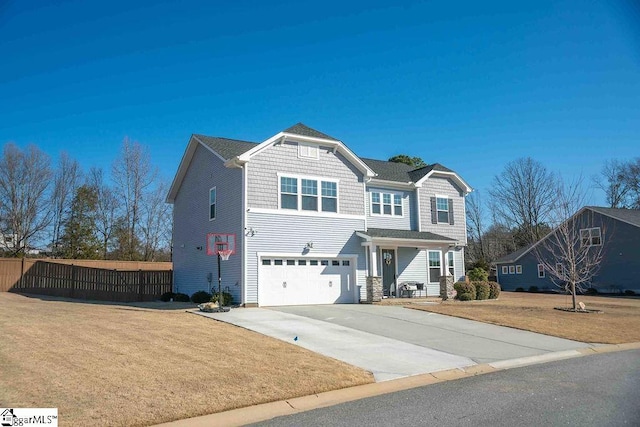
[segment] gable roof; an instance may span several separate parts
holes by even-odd
[[[309,127],[302,123],[298,123],[260,143],[221,137],[213,137],[200,134],[193,134],[190,140],[168,194],[167,201],[173,204],[179,187],[198,144],[205,147],[229,166],[238,166],[249,160],[251,156],[283,139],[290,138],[324,144],[340,151],[343,155],[369,178],[405,184],[419,184],[433,173],[440,173],[450,176],[468,193],[472,189],[453,171],[437,163],[432,164],[418,169],[406,164],[373,159],[360,158],[339,140]]]
[[[283,133],[286,133],[299,135],[306,136],[323,139],[338,141],[338,139],[332,137],[309,127],[300,122],[283,131]]]
[[[250,150],[257,145],[257,143],[239,140],[217,137],[212,137],[196,134],[192,135],[203,144],[215,152],[226,161],[236,156],[238,156]]]
[[[611,208],[592,206],[585,206],[564,222],[569,221],[588,210],[595,212],[640,228],[640,210],[636,209],[625,209]],[[518,261],[523,256],[540,243],[546,239],[555,232],[555,229],[538,241],[510,254],[504,256],[495,261],[496,264],[511,263]]]

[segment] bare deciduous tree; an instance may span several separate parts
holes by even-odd
[[[614,160],[610,160],[606,161],[599,176],[594,177],[594,181],[596,186],[605,192],[607,204],[612,208],[623,208],[640,209],[640,157],[633,160],[626,161]]]
[[[590,210],[584,213],[580,210],[586,198],[581,188],[581,182],[579,180],[566,186],[561,183],[557,186],[557,194],[556,203],[551,213],[554,221],[559,225],[538,244],[534,250],[538,263],[543,265],[545,272],[554,284],[571,293],[572,297],[573,310],[577,310],[576,301],[576,292],[583,291],[585,286],[589,284],[599,270],[603,255],[604,242],[606,231],[601,223],[595,224]],[[599,226],[600,235],[591,231]]]
[[[125,259],[134,260],[139,256],[138,242],[140,241],[137,228],[140,223],[142,202],[145,191],[149,188],[157,174],[150,164],[150,156],[147,150],[137,142],[132,142],[126,137],[122,145],[120,155],[113,164],[113,178],[115,185],[115,190],[123,205],[123,222],[126,232],[121,238],[126,238],[126,241],[120,243],[123,250]]]
[[[480,194],[477,192],[469,194],[466,198],[466,208],[467,228],[469,252],[469,257],[472,263],[479,263],[487,264],[490,260],[488,256],[484,239],[486,231],[485,216]]]
[[[58,166],[55,172],[53,181],[52,204],[52,234],[51,249],[53,257],[57,256],[63,218],[65,213],[69,208],[75,192],[79,185],[82,173],[78,162],[70,157],[66,152],[62,152],[60,158]]]
[[[104,183],[103,173],[102,169],[91,168],[88,179],[90,187],[94,189],[96,195],[95,214],[95,230],[101,244],[101,250],[103,259],[107,259],[110,244],[113,237],[117,219],[117,214],[119,207],[119,202],[114,192],[109,186]]]
[[[156,189],[145,196],[143,206],[141,229],[142,233],[144,250],[143,257],[144,261],[155,261],[158,251],[164,247],[168,246],[171,238],[171,206],[166,203],[167,185],[162,181],[156,188]]]
[[[489,192],[492,201],[491,205],[495,218],[495,222],[506,226],[510,229],[517,229],[521,234],[521,246],[538,241],[545,233],[545,225],[549,224],[551,211],[554,205],[555,193],[557,186],[557,177],[546,169],[541,163],[530,158],[521,158],[507,164],[502,172],[494,178],[493,185]]]
[[[3,235],[15,237],[14,247],[11,251],[11,256],[20,256],[25,254],[30,241],[35,238],[51,224],[51,211],[46,193],[51,179],[50,160],[46,154],[33,145],[29,146],[23,151],[14,144],[10,143],[5,145],[0,163],[0,221]]]

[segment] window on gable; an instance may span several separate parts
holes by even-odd
[[[301,180],[302,198],[302,210],[318,211],[318,194],[317,181],[315,180],[303,179]]]
[[[545,269],[543,264],[538,264],[538,278],[545,278]]]
[[[371,195],[372,204],[372,208],[371,210],[373,214],[381,214],[381,206],[380,193],[376,192],[372,192]]]
[[[298,154],[300,158],[304,158],[317,159],[319,158],[319,147],[313,144],[299,143],[298,146],[299,149]]]
[[[286,209],[310,211],[333,212],[337,213],[338,203],[338,186],[337,182],[331,181],[325,181],[309,178],[288,177],[282,176],[280,179],[280,209]]]
[[[216,187],[214,187],[210,189],[209,194],[209,203],[210,207],[209,212],[209,219],[213,221],[216,217],[217,196],[216,191]]]
[[[437,219],[438,223],[449,223],[449,202],[447,198],[436,197],[436,201],[437,215]]]
[[[580,229],[581,242],[583,246],[598,246],[602,244],[601,229],[599,227],[592,228]]]
[[[322,201],[322,212],[337,212],[337,183],[333,182],[321,181]]]
[[[298,197],[297,184],[297,178],[281,177],[280,183],[281,199],[281,208],[286,209],[298,209],[298,205],[297,201]]]
[[[440,278],[441,272],[441,256],[439,251],[429,251],[428,254],[429,281],[431,283],[438,283]]]

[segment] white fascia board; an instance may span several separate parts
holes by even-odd
[[[421,187],[424,182],[431,176],[440,176],[452,178],[463,190],[467,194],[472,192],[473,190],[457,173],[453,172],[448,172],[438,171],[432,170],[417,182],[415,183],[416,187]]]
[[[400,247],[409,247],[428,248],[436,246],[439,247],[447,246],[448,247],[453,247],[458,246],[456,241],[452,241],[412,239],[405,239],[381,237],[373,237],[372,240],[373,244],[381,245],[385,244]]]
[[[177,195],[177,192],[186,174],[188,167],[195,152],[199,141],[192,135],[183,154],[182,158],[177,171],[175,175],[171,185],[165,201],[168,203],[173,204]]]
[[[405,182],[391,181],[383,180],[375,178],[371,178],[371,179],[367,181],[367,187],[371,187],[388,188],[406,190],[412,190],[416,188],[416,185],[412,182]]]
[[[249,161],[251,157],[255,155],[274,144],[280,140],[288,140],[302,142],[314,143],[319,145],[332,147],[338,150],[355,166],[368,178],[376,176],[375,172],[371,169],[341,141],[307,136],[282,132],[279,133],[266,140],[250,150],[235,158],[228,161],[229,165],[235,165],[242,164]]]

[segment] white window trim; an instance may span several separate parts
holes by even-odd
[[[436,194],[435,196],[436,200],[436,216],[437,224],[450,224],[451,218],[449,218],[449,210],[450,212],[449,203],[449,199],[452,199],[452,197],[445,195],[440,194],[440,195]],[[437,201],[439,198],[442,199],[446,199],[447,201],[447,221],[445,222],[439,220],[439,216],[438,214],[441,210],[438,209],[438,205]]]
[[[509,274],[515,274],[515,265],[510,265],[509,268]]]
[[[545,278],[546,276],[546,272],[543,264],[538,264],[538,278]]]
[[[371,190],[369,192],[369,215],[377,217],[382,217],[405,218],[405,213],[404,198],[405,193],[403,192],[386,191],[378,190],[375,191]],[[388,194],[391,198],[391,214],[384,214],[384,201],[383,194]],[[380,195],[380,213],[373,213],[373,199],[372,195],[376,193]],[[395,215],[395,206],[400,206],[402,209],[402,215]],[[400,205],[397,205],[394,202],[394,196],[400,196]]]
[[[522,274],[522,265],[515,265],[516,269],[515,270],[516,274]]]
[[[289,212],[308,213],[314,216],[319,215],[323,216],[325,215],[336,216],[340,211],[340,185],[338,179],[332,178],[283,173],[277,173],[278,187],[278,202],[277,200],[278,211],[285,212]],[[292,209],[282,208],[281,204],[282,188],[281,177],[297,179],[297,209]],[[317,183],[317,197],[318,199],[317,210],[310,210],[302,209],[302,179],[316,181]],[[322,181],[334,183],[336,184],[336,212],[326,211],[322,211]],[[294,193],[286,193],[290,195]]]
[[[593,227],[589,228],[584,228],[579,230],[580,235],[581,245],[586,246],[601,246],[602,244],[602,235],[600,227]],[[582,235],[583,231],[587,231],[589,235],[589,242],[585,245],[582,240],[583,239]],[[592,230],[597,230],[597,236],[599,239],[600,243],[596,244],[593,243],[594,236],[591,235]]]
[[[508,266],[502,266],[502,273],[503,275],[507,275],[509,274],[508,271]]]
[[[208,197],[208,211],[209,221],[212,221],[216,219],[218,211],[217,206],[217,186],[216,186],[209,188]],[[215,190],[215,199],[214,203],[211,203],[211,192]],[[215,214],[212,219],[211,214],[211,206],[215,204]]]
[[[454,271],[450,271],[451,275],[455,277],[455,256],[454,251],[448,251],[447,254],[447,269],[452,268],[453,270]],[[449,261],[451,261],[451,266],[449,265]],[[448,258],[451,257],[451,259]]]
[[[318,160],[319,156],[320,146],[316,144],[308,143],[298,142],[298,158],[305,159],[311,159]],[[303,154],[303,151],[305,151],[305,148],[309,150],[310,149],[314,149],[315,153],[315,155],[311,155]]]
[[[431,268],[436,268],[430,266],[430,260],[429,255],[431,252],[438,253],[439,266],[437,267],[441,270],[439,274],[441,278],[442,274],[442,251],[440,250],[427,250],[427,269],[428,283],[432,284],[439,283],[439,280],[435,282],[434,283],[431,279]]]

